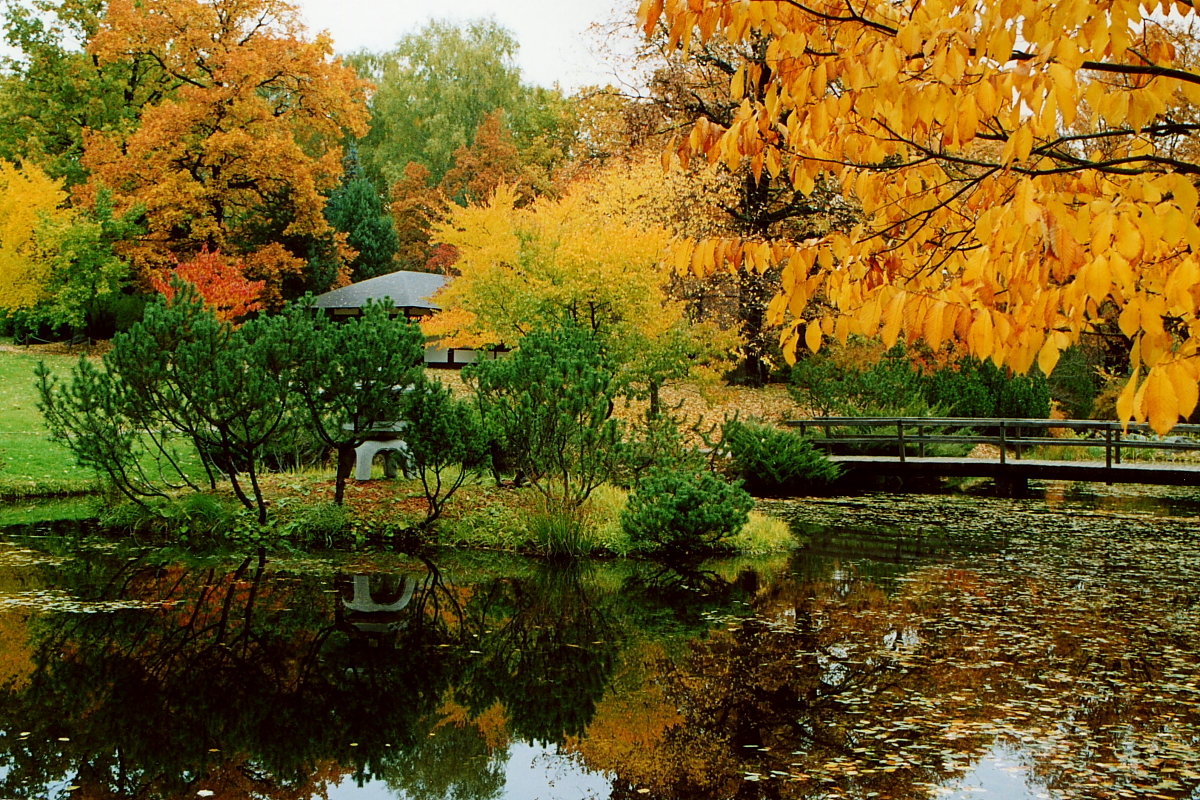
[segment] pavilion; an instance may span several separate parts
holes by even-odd
[[[408,319],[418,321],[437,312],[440,308],[433,299],[439,290],[450,282],[451,277],[442,274],[407,271],[396,271],[330,291],[314,298],[314,305],[336,319],[360,316],[363,308],[369,301],[382,302],[390,301],[398,313],[404,314]],[[429,346],[425,352],[425,364],[434,367],[456,368],[475,361],[481,356],[480,351],[460,348],[444,349]]]

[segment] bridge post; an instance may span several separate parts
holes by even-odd
[[[999,460],[1001,465],[1006,464],[1006,426],[1004,420],[999,420],[999,445],[1000,451]]]
[[[1112,452],[1113,438],[1112,434],[1113,432],[1111,427],[1107,427],[1105,430],[1105,459],[1106,469],[1111,469],[1113,463]]]
[[[899,459],[901,463],[904,463],[906,457],[905,448],[904,426],[903,419],[899,419],[897,422],[899,450]]]

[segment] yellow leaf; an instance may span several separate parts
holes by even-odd
[[[1185,419],[1189,418],[1200,401],[1200,387],[1198,387],[1196,378],[1186,366],[1180,363],[1172,363],[1167,372],[1176,396],[1178,415]]]
[[[958,113],[956,133],[959,143],[966,143],[974,139],[979,123],[978,113],[974,99],[968,96],[962,100]]]
[[[886,348],[890,348],[896,344],[903,319],[903,309],[906,296],[904,292],[897,292],[890,302],[884,315],[884,326],[881,332],[881,339]]]
[[[796,362],[796,352],[799,336],[799,332],[796,325],[791,325],[781,337],[781,347],[785,360],[788,365],[794,365]]]
[[[1200,195],[1189,177],[1175,173],[1172,177],[1172,188],[1175,202],[1184,215],[1190,218],[1194,215]]]
[[[1083,270],[1084,285],[1088,296],[1098,301],[1103,300],[1109,293],[1112,283],[1108,260],[1102,256],[1098,256],[1089,264]]]
[[[822,334],[819,320],[813,320],[808,323],[805,334],[805,342],[810,351],[814,353],[818,352],[822,341]]]
[[[975,314],[968,333],[968,342],[972,355],[981,360],[989,358],[994,353],[994,327],[990,313],[986,310],[978,310]]]
[[[1049,376],[1053,371],[1059,360],[1061,354],[1052,337],[1047,337],[1039,351],[1037,359],[1039,368],[1043,375]]]
[[[1136,224],[1127,216],[1123,215],[1120,218],[1116,228],[1116,237],[1115,244],[1118,251],[1123,257],[1130,261],[1136,261],[1142,253],[1142,238]]]
[[[1138,387],[1138,370],[1134,371],[1119,395],[1116,401],[1116,408],[1118,419],[1124,423],[1128,423],[1133,418],[1134,412],[1134,403],[1136,394]]]
[[[1141,328],[1141,298],[1135,297],[1129,300],[1119,316],[1118,321],[1119,328],[1124,336],[1131,337]]]
[[[1034,139],[1031,125],[1026,124],[1019,127],[1012,137],[1012,154],[1015,160],[1020,161],[1028,159],[1033,148]]]
[[[1166,434],[1179,420],[1178,403],[1172,383],[1163,375],[1161,370],[1154,370],[1147,378],[1143,400],[1145,414],[1152,428],[1159,434]]]
[[[850,319],[845,315],[837,317],[834,330],[834,336],[839,343],[845,344],[849,338],[850,334]]]
[[[945,324],[946,304],[940,301],[934,301],[925,316],[923,335],[928,346],[934,350],[938,350],[947,338],[947,333]]]

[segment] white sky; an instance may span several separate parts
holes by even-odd
[[[311,32],[326,30],[332,35],[337,52],[344,53],[360,49],[387,50],[403,36],[419,30],[431,19],[459,23],[490,17],[514,34],[520,45],[518,63],[526,82],[551,87],[557,82],[567,93],[584,85],[614,83],[614,67],[605,61],[600,49],[601,35],[588,30],[595,23],[611,23],[614,19],[632,18],[636,8],[635,0],[459,0],[441,3],[424,0],[293,0],[300,9]]]

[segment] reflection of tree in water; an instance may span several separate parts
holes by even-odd
[[[392,790],[403,792],[405,797],[415,800],[487,800],[500,796],[505,784],[506,749],[493,749],[478,726],[468,724],[448,724],[437,727],[414,747],[398,751],[385,762],[378,775]]]
[[[487,799],[503,791],[507,744],[514,735],[552,743],[586,726],[604,689],[618,645],[607,593],[596,591],[579,569],[540,569],[531,578],[489,580],[481,586],[448,586],[432,563],[401,574],[338,575],[333,582],[271,573],[250,559],[236,569],[210,567],[200,570],[135,560],[73,565],[79,574],[56,576],[79,597],[136,600],[146,608],[101,614],[43,614],[35,625],[34,670],[28,681],[2,688],[0,700],[0,798],[42,797],[48,784],[68,778],[81,787],[75,796],[184,797],[206,788],[220,797],[303,798],[321,795],[332,782],[381,780],[412,798]]]
[[[430,573],[418,582],[407,606],[410,620],[396,631],[389,647],[337,621],[335,601],[319,581],[265,579],[264,564],[247,561],[234,571],[123,563],[100,582],[93,573],[85,576],[91,584],[108,586],[98,597],[137,598],[155,608],[114,613],[48,615],[36,628],[35,671],[26,686],[9,685],[0,695],[0,748],[6,768],[0,780],[0,797],[41,797],[47,784],[73,774],[83,796],[156,797],[190,794],[203,787],[225,797],[306,798],[322,792],[325,784],[352,772],[363,778],[383,769],[394,753],[426,743],[436,707],[457,668],[453,649],[440,646],[457,640],[437,605],[442,592]]]
[[[756,570],[742,569],[734,580],[727,580],[714,572],[703,568],[702,563],[677,562],[669,564],[648,562],[635,565],[621,587],[626,614],[635,620],[640,629],[660,631],[665,634],[688,631],[701,632],[709,626],[708,615],[725,611],[734,602],[754,595],[757,591],[760,578]]]
[[[457,596],[444,585],[434,564],[426,562],[429,572],[423,576],[393,574],[340,576],[336,626],[351,634],[338,649],[327,647],[322,657],[351,673],[372,660],[394,662],[397,658],[416,670],[399,676],[402,687],[378,684],[362,695],[369,705],[362,710],[368,714],[391,714],[403,719],[410,710],[399,706],[412,703],[415,692],[420,716],[409,730],[363,752],[378,754],[358,777],[375,777],[413,800],[452,798],[456,800],[485,800],[497,796],[504,787],[504,752],[491,747],[478,727],[469,723],[445,724],[445,698],[463,671],[463,615]],[[364,672],[370,679],[383,673],[377,668]],[[396,675],[394,668],[385,674]]]
[[[596,705],[605,691],[619,645],[619,634],[610,608],[600,605],[600,596],[587,585],[588,564],[559,565],[545,564],[530,578],[498,579],[477,587],[467,608],[468,628],[479,642],[464,676],[462,702],[476,715],[498,702],[506,708],[512,734],[537,743],[557,743],[584,730],[593,717]]]
[[[1147,575],[1063,574],[1062,565],[1016,569],[1002,559],[979,557],[968,568],[924,567],[911,572],[891,598],[847,565],[831,571],[825,580],[779,582],[759,592],[753,620],[734,619],[695,642],[685,656],[651,661],[643,686],[663,685],[655,703],[638,708],[620,696],[607,698],[589,735],[576,743],[591,768],[617,772],[616,797],[640,797],[639,788],[664,798],[935,797],[939,786],[967,771],[985,751],[999,744],[1023,752],[1035,782],[1071,798],[1113,798],[1121,796],[1194,797],[1200,788],[1200,701],[1195,602],[1185,612],[1151,592],[1133,590]]]

